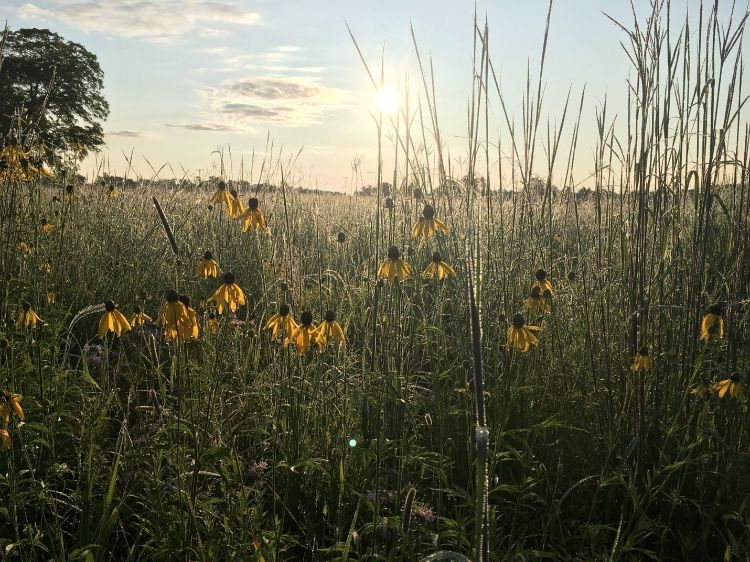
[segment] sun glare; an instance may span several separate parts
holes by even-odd
[[[398,104],[398,92],[391,86],[386,85],[378,92],[375,98],[375,104],[380,111],[391,114],[396,112]]]

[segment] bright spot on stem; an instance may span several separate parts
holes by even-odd
[[[354,438],[350,438],[348,442],[348,445],[353,448],[357,446],[357,440]]]

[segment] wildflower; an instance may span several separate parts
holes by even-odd
[[[261,229],[267,229],[268,226],[263,214],[259,207],[259,200],[252,196],[248,201],[248,207],[238,219],[243,220],[243,232],[247,232],[250,228]]]
[[[74,200],[79,199],[78,195],[75,194],[75,189],[73,185],[71,184],[67,184],[65,190],[64,197],[69,200]]]
[[[250,470],[256,478],[261,478],[267,471],[270,467],[269,463],[265,460],[261,460],[250,464]]]
[[[423,192],[421,188],[414,188],[411,194],[412,195],[404,195],[403,198],[407,200],[412,200],[419,201],[423,199]]]
[[[290,315],[290,307],[286,304],[281,304],[278,312],[271,317],[263,327],[264,330],[272,330],[272,337],[276,339],[282,336],[289,338],[297,327],[296,323]]]
[[[567,277],[570,282],[575,282],[577,278],[577,276],[576,272],[571,270],[568,274]]]
[[[325,313],[323,322],[319,325],[316,340],[320,348],[324,348],[327,343],[329,337],[335,341],[342,343],[345,341],[345,335],[340,325],[336,320],[336,314],[330,310]]]
[[[737,372],[733,372],[728,378],[720,381],[713,386],[712,389],[721,399],[727,396],[740,399],[744,398],[744,394],[742,385],[740,381],[740,377]]]
[[[20,311],[15,324],[16,328],[25,327],[23,328],[35,327],[38,322],[42,322],[41,318],[32,310],[29,302],[25,301],[22,304],[22,310]]]
[[[633,372],[637,372],[641,371],[646,372],[653,370],[653,359],[649,355],[649,351],[647,347],[643,346],[637,353],[634,358],[630,368]]]
[[[176,339],[181,335],[178,327],[188,321],[188,314],[184,304],[180,302],[178,293],[173,288],[166,293],[166,302],[162,308],[157,323],[162,326],[164,336],[167,341],[171,341]]]
[[[5,451],[10,450],[11,446],[11,440],[9,432],[5,429],[0,429],[0,451]]]
[[[44,263],[39,266],[39,271],[42,273],[50,274],[52,270],[51,265],[48,263]]]
[[[434,252],[432,258],[432,262],[421,274],[423,278],[427,279],[432,278],[435,276],[440,280],[448,278],[457,278],[455,270],[448,264],[442,261],[440,253]]]
[[[44,234],[48,234],[55,228],[54,224],[48,222],[47,219],[43,218],[41,220],[41,229]]]
[[[196,311],[190,307],[190,299],[185,295],[179,295],[178,300],[184,305],[186,312],[186,316],[182,321],[178,323],[178,329],[180,332],[180,338],[184,341],[192,339],[197,339],[199,336],[199,329]]]
[[[391,197],[387,197],[384,201],[384,207],[388,209],[394,209],[395,207],[394,201]]]
[[[14,413],[19,420],[23,421],[25,417],[23,410],[20,404],[23,395],[5,391],[0,394],[0,420],[6,427],[9,425],[11,417],[11,413]]]
[[[208,315],[208,320],[207,322],[209,331],[213,333],[215,333],[218,329],[218,321],[215,314],[213,312]]]
[[[317,328],[313,321],[313,314],[309,311],[303,311],[300,317],[300,324],[295,327],[290,336],[284,342],[284,347],[288,346],[291,341],[294,341],[297,354],[302,356],[309,348],[311,343],[316,341],[317,337]],[[322,350],[322,345],[318,339],[318,347]]]
[[[121,336],[123,333],[131,330],[131,326],[124,315],[118,310],[115,304],[112,300],[107,300],[104,302],[105,308],[105,313],[100,320],[98,330],[98,336],[101,338],[105,337],[108,332],[114,332],[117,336]]]
[[[700,340],[707,342],[713,339],[719,339],[724,337],[724,320],[722,316],[722,309],[720,305],[715,304],[710,307],[708,314],[704,315],[701,324],[701,331]]]
[[[98,366],[101,362],[103,354],[103,346],[98,344],[90,345],[92,344],[86,344],[83,349],[84,355],[89,366],[93,366],[94,367]]]
[[[244,214],[246,210],[243,204],[240,199],[237,191],[231,188],[230,193],[232,196],[232,204],[229,209],[229,214],[230,218],[238,218]]]
[[[347,238],[345,233],[343,232],[339,232],[337,236],[337,242],[341,244],[345,243]]]
[[[232,312],[236,312],[237,308],[245,304],[246,302],[245,296],[241,288],[235,284],[236,276],[231,272],[227,272],[222,275],[223,283],[206,302],[216,301],[217,305],[217,311],[221,314],[225,306]]]
[[[112,184],[111,183],[108,187],[108,197],[111,198],[116,198],[118,195],[116,191],[115,190],[115,186]]]
[[[554,289],[551,282],[548,278],[547,272],[543,269],[539,269],[535,274],[536,281],[533,283],[532,288],[536,286],[539,290],[540,294],[544,294],[546,290],[549,291],[550,295],[554,293]]]
[[[28,244],[24,241],[22,240],[18,240],[16,247],[21,251],[26,254],[30,254],[34,251],[32,245]]]
[[[47,301],[49,305],[55,304],[56,300],[56,295],[54,292],[48,291],[47,294]]]
[[[437,232],[441,232],[445,234],[449,234],[449,229],[445,223],[439,219],[435,218],[435,212],[433,207],[429,204],[424,207],[422,212],[422,216],[412,230],[412,237],[417,238],[421,236],[423,240],[427,240],[430,237],[434,236]]]
[[[137,306],[134,309],[134,313],[133,317],[130,324],[134,327],[152,321],[152,319],[142,311],[141,307]]]
[[[525,352],[529,351],[531,346],[538,346],[538,340],[536,336],[533,332],[542,330],[540,326],[526,325],[523,315],[519,314],[515,314],[512,319],[511,324],[507,332],[507,342],[510,347],[514,347],[519,350]]]
[[[391,246],[388,251],[388,257],[380,266],[377,273],[378,278],[388,279],[392,281],[403,281],[410,278],[412,274],[411,268],[407,262],[401,259],[399,249],[395,246]]]
[[[206,251],[203,256],[198,262],[195,276],[205,278],[218,276],[218,264],[210,251]]]
[[[549,311],[549,307],[546,301],[540,293],[539,287],[534,286],[531,291],[530,296],[525,299],[523,304],[526,311],[530,314],[537,315],[545,313]]]
[[[231,219],[236,217],[233,213],[237,211],[237,201],[233,194],[228,190],[224,181],[218,181],[218,189],[212,198],[211,202],[219,205],[224,204]]]
[[[414,502],[412,510],[412,515],[420,518],[423,522],[428,523],[432,523],[435,518],[434,512],[431,507],[427,504],[419,502]]]

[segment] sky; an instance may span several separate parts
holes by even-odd
[[[520,122],[527,67],[536,81],[548,3],[541,0],[383,0],[374,3],[355,0],[5,0],[5,16],[11,29],[45,26],[95,53],[104,72],[104,94],[110,105],[110,116],[104,124],[106,147],[85,162],[81,172],[93,177],[98,171],[147,177],[193,177],[219,174],[222,158],[226,178],[257,179],[260,162],[272,142],[274,154],[292,167],[292,181],[301,186],[350,191],[360,183],[375,184],[377,167],[376,94],[347,30],[347,23],[369,65],[378,72],[383,54],[385,83],[397,89],[400,102],[405,100],[404,84],[408,82],[412,109],[423,92],[410,30],[413,26],[422,58],[432,57],[441,133],[456,159],[467,151],[467,106],[471,93],[474,12],[489,25],[490,53],[513,118]],[[624,113],[630,64],[619,43],[626,37],[602,12],[628,24],[633,20],[626,0],[559,0],[553,4],[544,81],[544,119],[559,120],[569,88],[576,106],[584,85],[586,93],[577,175],[583,179],[593,168],[595,109],[607,99],[609,111]],[[650,8],[648,0],[633,0],[642,18]],[[501,114],[492,99],[493,126]],[[697,4],[692,0],[678,3],[681,8]],[[354,161],[361,162],[355,175]]]

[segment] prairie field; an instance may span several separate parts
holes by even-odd
[[[614,118],[603,104],[595,108],[596,148],[593,153],[576,146],[586,93],[569,94],[563,118],[550,123],[542,109],[544,48],[537,79],[530,78],[517,108],[502,94],[485,41],[488,31],[478,22],[466,139],[460,157],[444,148],[428,62],[415,46],[422,74],[411,82],[421,97],[417,119],[375,113],[372,136],[380,162],[375,186],[347,194],[305,189],[292,161],[267,148],[240,172],[224,152],[214,176],[197,181],[115,177],[82,178],[74,156],[49,177],[9,165],[0,176],[0,290],[0,560],[747,560],[750,555],[750,415],[745,395],[750,369],[750,147],[742,80],[741,38],[745,20],[726,29],[707,16],[694,45],[657,8],[643,26],[623,29],[623,42],[632,61],[627,113]],[[505,116],[501,138],[485,127],[489,105]],[[589,178],[575,177],[576,161],[589,159],[594,172]],[[4,149],[7,162],[23,148],[13,143]],[[381,69],[364,64],[375,85]]]

